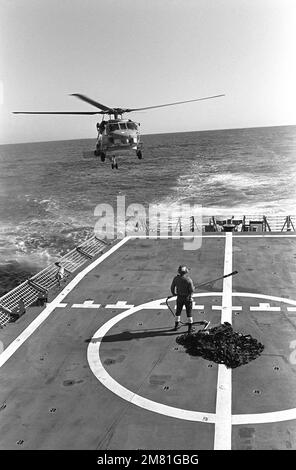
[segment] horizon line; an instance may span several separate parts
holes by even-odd
[[[296,127],[296,124],[280,124],[278,125],[269,125],[259,126],[237,127],[208,129],[198,130],[185,131],[169,132],[147,133],[141,133],[142,136],[147,136],[172,134],[195,133],[210,132],[219,131],[251,129],[269,128],[278,127]],[[54,142],[79,141],[77,140],[95,140],[96,136],[94,137],[84,137],[72,139],[43,140],[39,141],[32,141],[14,142],[0,143],[0,146],[13,145],[32,144]]]

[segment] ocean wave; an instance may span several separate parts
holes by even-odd
[[[87,239],[93,232],[93,227],[89,226],[74,227],[70,225],[66,225],[59,223],[53,224],[49,227],[48,222],[44,221],[40,222],[36,221],[28,226],[23,224],[16,227],[6,227],[0,234],[0,263],[6,262],[12,259],[18,260],[18,258],[38,261],[38,264],[43,266],[72,249]]]
[[[214,215],[229,216],[239,214],[293,214],[296,206],[296,138],[296,127],[250,129],[144,136],[144,161],[122,159],[119,172],[112,173],[108,164],[102,165],[90,153],[86,160],[83,152],[94,144],[89,141],[76,141],[30,144],[23,146],[9,146],[3,150],[0,165],[0,284],[7,286],[6,279],[22,280],[24,276],[44,267],[92,235],[96,221],[93,211],[98,203],[107,203],[116,206],[116,197],[125,194],[127,207],[130,203],[143,203],[148,210],[149,203],[159,204],[159,209],[165,213],[169,207],[171,213],[177,212],[181,204],[201,205],[203,215]]]
[[[1,264],[0,262],[0,297],[11,290],[18,285],[23,282],[36,273],[40,270],[40,266],[37,264],[31,263],[27,260],[20,261],[14,260]]]
[[[229,188],[233,187],[233,188],[241,190],[252,188],[252,191],[256,187],[262,187],[269,186],[273,182],[273,178],[268,178],[258,175],[246,175],[226,173],[221,173],[223,174],[209,176],[207,180],[207,184],[212,186],[219,185],[227,186]]]

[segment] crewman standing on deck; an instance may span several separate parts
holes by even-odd
[[[192,281],[188,274],[188,270],[186,266],[179,266],[178,271],[178,275],[174,277],[171,286],[171,292],[173,296],[177,295],[177,299],[176,304],[177,304],[175,325],[174,329],[176,330],[180,327],[180,323],[181,313],[184,305],[185,307],[188,320],[188,333],[192,332],[193,317],[192,316],[192,294],[194,291],[194,286]]]

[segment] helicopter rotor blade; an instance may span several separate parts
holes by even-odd
[[[48,114],[65,115],[94,115],[98,114],[121,115],[125,113],[136,111],[143,111],[158,108],[171,106],[183,104],[193,102],[211,99],[221,97],[226,95],[222,94],[212,96],[189,100],[176,102],[165,104],[145,107],[137,108],[111,108],[96,101],[91,99],[84,95],[75,93],[69,96],[74,96],[85,102],[92,105],[101,110],[102,111],[91,112],[93,111],[76,111],[78,112],[70,111],[57,111],[59,112],[51,111],[44,112],[42,111],[17,111],[12,113],[17,114],[37,114],[44,115]]]
[[[82,111],[76,112],[48,112],[30,111],[31,112],[25,111],[16,111],[18,112],[13,112],[13,114],[47,114],[66,115],[88,115],[105,114],[102,112],[80,112]]]
[[[182,101],[165,104],[153,106],[139,108],[129,109],[125,109],[124,112],[128,112],[144,110],[157,108],[170,106],[182,104],[192,102],[206,100],[221,97],[226,95],[224,94],[220,94],[218,95],[210,96],[197,99]]]
[[[70,94],[70,96],[74,96],[82,100],[83,101],[88,103],[100,109],[106,113],[114,110],[111,108],[100,103],[85,96],[86,95],[81,94],[73,93],[75,94]]]

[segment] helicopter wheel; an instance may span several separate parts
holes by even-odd
[[[141,150],[138,150],[136,154],[138,158],[138,159],[142,159],[143,157]]]
[[[104,162],[105,162],[105,158],[106,158],[104,153],[102,151],[100,158],[101,156],[101,161]]]
[[[114,168],[118,169],[118,165],[116,159],[116,158],[113,154],[112,158],[111,162],[112,161],[111,167],[112,167],[113,170]]]
[[[96,150],[95,149],[94,154],[95,156],[99,156],[99,152]]]

